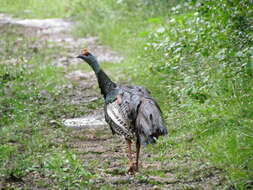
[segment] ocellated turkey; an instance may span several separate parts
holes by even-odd
[[[128,147],[129,168],[128,172],[133,173],[138,170],[138,165],[140,149],[140,146],[156,142],[157,138],[162,135],[166,135],[168,133],[163,120],[160,108],[155,100],[150,96],[150,92],[146,89],[144,87],[131,85],[122,85],[114,83],[105,73],[100,67],[96,58],[96,57],[89,52],[85,48],[83,51],[77,58],[80,58],[89,64],[94,71],[97,78],[98,84],[105,101],[104,107],[105,117],[105,121],[108,123],[113,134],[116,134],[124,137],[127,143]],[[134,140],[136,143],[136,160],[134,163],[133,161],[131,145]]]

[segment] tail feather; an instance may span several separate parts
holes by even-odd
[[[167,128],[165,127],[164,122],[162,118],[160,109],[154,100],[150,99],[144,99],[141,103],[139,107],[137,118],[136,120],[137,132],[140,139],[141,144],[147,145],[145,144],[155,143],[158,137],[164,135],[168,134]]]

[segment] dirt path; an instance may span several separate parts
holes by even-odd
[[[191,161],[187,156],[181,157],[176,152],[162,153],[153,149],[151,154],[150,147],[142,149],[141,158],[141,171],[134,176],[127,175],[127,167],[126,146],[123,140],[118,137],[113,137],[103,118],[103,114],[102,107],[90,113],[82,118],[65,118],[63,122],[66,126],[71,128],[70,135],[71,137],[68,143],[68,147],[76,151],[78,156],[83,162],[84,166],[92,173],[97,176],[93,181],[94,185],[97,189],[158,189],[218,189],[222,180],[219,175],[219,170],[211,167],[204,161]],[[123,58],[108,47],[101,45],[96,37],[84,38],[76,38],[72,36],[70,32],[73,26],[72,22],[59,19],[51,19],[39,20],[35,19],[25,20],[16,19],[0,13],[0,26],[6,26],[17,25],[23,27],[22,33],[29,37],[36,37],[38,40],[30,47],[37,51],[43,43],[48,43],[49,46],[64,47],[68,53],[55,55],[53,65],[61,67],[68,67],[74,64],[78,64],[79,60],[75,59],[77,51],[84,47],[88,47],[98,58],[100,62],[110,62],[119,63]],[[72,104],[79,104],[80,101],[92,102],[102,97],[96,89],[96,82],[95,77],[92,72],[87,72],[76,70],[66,74],[65,77],[77,83],[77,88],[72,89],[72,94],[66,96],[71,97]]]
[[[31,48],[38,52],[40,48],[43,48],[45,43],[50,44],[46,46],[50,48],[53,47],[63,47],[65,51],[55,55],[53,65],[61,67],[68,67],[72,65],[80,64],[80,60],[75,58],[80,51],[84,47],[88,47],[90,51],[94,53],[97,57],[99,62],[106,62],[119,63],[123,58],[113,51],[108,47],[101,45],[96,37],[80,38],[76,38],[71,35],[71,31],[74,25],[72,22],[61,19],[24,19],[24,20],[13,18],[11,16],[4,14],[0,14],[0,26],[4,27],[9,26],[18,26],[22,27],[22,30],[16,32],[22,32],[25,36],[29,38],[34,37],[38,40],[34,43]],[[100,95],[94,88],[96,81],[92,71],[86,72],[79,70],[75,70],[65,75],[66,78],[74,82],[78,83],[78,88],[76,88],[74,95],[73,93],[72,103],[85,102],[91,102],[100,98]],[[83,127],[88,127],[101,125],[102,126],[106,124],[103,118],[103,113],[100,109],[99,112],[95,112],[94,115],[90,115],[86,117],[82,118],[77,118],[68,120],[64,120],[64,122],[67,126],[76,128]]]

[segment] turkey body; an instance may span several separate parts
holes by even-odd
[[[163,120],[161,116],[161,112],[159,107],[155,100],[151,97],[149,92],[143,87],[139,86],[132,86],[128,85],[124,86],[119,85],[106,96],[104,109],[106,122],[108,123],[113,133],[125,137],[125,139],[130,140],[139,141],[143,145],[154,143],[158,137],[162,135],[167,134],[167,130],[163,123]]]
[[[138,164],[140,149],[141,144],[144,145],[156,142],[157,138],[168,133],[163,120],[161,111],[158,105],[155,100],[151,97],[149,91],[144,88],[145,87],[130,85],[120,85],[113,82],[105,73],[100,67],[95,56],[94,56],[86,50],[77,57],[82,59],[89,64],[94,71],[97,78],[98,84],[105,101],[104,107],[105,117],[106,122],[108,123],[113,134],[116,134],[124,137],[128,145],[129,171],[131,173],[135,173],[138,169]],[[136,144],[136,160],[134,163],[133,161],[131,145],[134,140]]]

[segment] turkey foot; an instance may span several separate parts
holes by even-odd
[[[138,170],[138,166],[136,162],[134,163],[132,163],[129,168],[128,171],[128,173],[132,175],[136,173],[135,172],[139,171]]]

